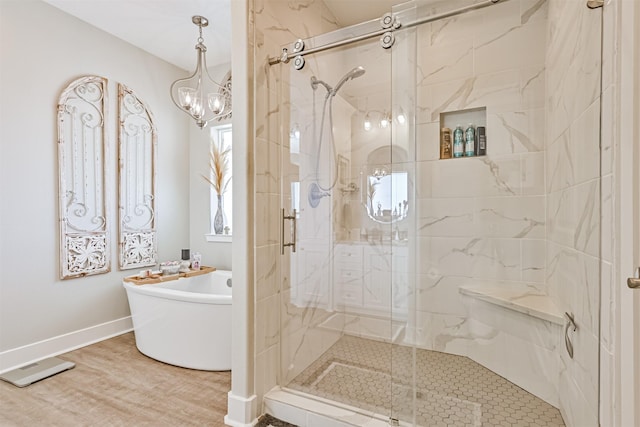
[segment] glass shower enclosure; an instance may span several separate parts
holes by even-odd
[[[286,390],[400,425],[433,425],[447,419],[454,425],[499,424],[506,415],[521,421],[511,403],[523,402],[533,408],[523,425],[536,425],[538,418],[560,426],[576,404],[560,394],[577,386],[582,394],[597,396],[597,382],[583,381],[564,345],[576,338],[567,320],[574,319],[589,337],[598,335],[598,281],[583,293],[563,283],[583,265],[598,259],[599,233],[590,234],[588,241],[571,243],[563,226],[580,220],[593,231],[599,224],[598,204],[588,202],[599,198],[599,130],[593,123],[599,115],[599,85],[581,107],[573,105],[574,124],[561,126],[555,109],[569,64],[563,70],[553,22],[571,7],[553,0],[507,0],[499,1],[411,1],[399,6],[381,20],[363,23],[287,46],[292,62],[269,70],[277,74],[282,148],[280,153],[282,230],[279,384]],[[578,173],[567,177],[557,168],[583,120],[590,120],[592,134],[585,138],[589,159]],[[579,344],[582,369],[597,372],[597,340]],[[578,16],[599,25],[582,3]],[[340,41],[373,32],[377,35],[346,43]],[[295,58],[299,50],[316,52]],[[597,411],[590,419],[597,425]]]

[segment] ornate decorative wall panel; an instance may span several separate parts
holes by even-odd
[[[60,95],[57,111],[58,137],[60,246],[61,279],[66,279],[110,272],[109,234],[106,209],[106,199],[108,192],[105,183],[105,162],[107,149],[105,128],[106,92],[107,78],[95,76],[86,76],[73,81]]]
[[[157,132],[151,112],[145,104],[126,85],[118,84],[119,102],[119,247],[120,269],[129,269],[157,264],[157,245],[155,219],[156,209],[156,158]]]

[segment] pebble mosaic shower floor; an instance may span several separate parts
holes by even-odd
[[[416,376],[415,406],[416,410],[416,425],[428,427],[435,426],[509,426],[529,427],[538,426],[565,426],[559,410],[519,387],[466,357],[396,345],[392,347],[387,343],[350,336],[343,336],[340,340],[289,384],[289,388],[381,414],[389,414],[393,405],[395,418],[411,423],[413,402],[411,389],[414,360],[412,356],[415,350]]]

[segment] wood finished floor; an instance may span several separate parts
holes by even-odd
[[[64,354],[58,357],[76,363],[75,368],[26,387],[20,388],[0,380],[0,427],[51,426],[224,426],[223,418],[227,411],[227,393],[231,387],[230,372],[207,372],[181,368],[159,362],[145,356],[137,350],[133,333],[123,335]]]

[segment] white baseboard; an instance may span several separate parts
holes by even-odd
[[[232,427],[251,427],[256,425],[258,421],[256,410],[257,395],[253,395],[248,398],[243,398],[245,397],[235,395],[230,391],[228,394],[228,412],[224,419],[225,424]]]
[[[8,350],[0,353],[0,374],[8,371],[45,358],[55,356],[64,353],[98,342],[129,332],[133,329],[131,317],[127,316],[122,318],[44,340],[34,343]]]

